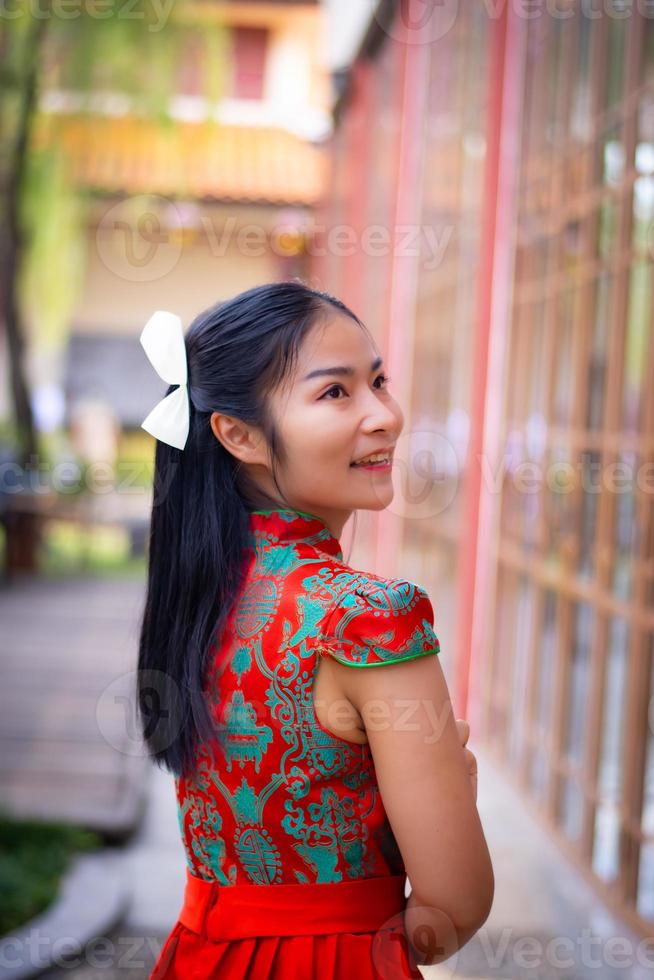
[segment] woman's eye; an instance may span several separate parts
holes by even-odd
[[[335,385],[334,385],[324,393],[320,400],[327,397],[331,392],[340,390],[344,390],[341,385],[337,384]],[[337,399],[331,399],[334,400],[339,400]]]
[[[323,394],[319,400],[321,400],[325,398],[335,391],[343,391],[345,390],[341,384],[335,384]],[[379,374],[375,380],[377,383],[381,378],[382,384],[380,387],[384,388],[389,383],[391,379],[387,376],[383,374]],[[340,400],[335,398],[329,400]]]

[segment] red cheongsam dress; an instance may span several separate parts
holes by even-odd
[[[379,667],[440,652],[431,603],[425,591],[410,582],[357,571],[345,564],[339,543],[321,519],[297,510],[279,509],[251,512],[246,577],[221,642],[213,654],[204,684],[216,724],[216,741],[200,747],[195,777],[176,779],[179,826],[187,858],[187,881],[182,910],[158,957],[150,980],[390,980],[420,976],[403,931],[406,871],[381,799],[369,746],[346,741],[322,726],[313,709],[312,686],[321,653],[356,668]]]

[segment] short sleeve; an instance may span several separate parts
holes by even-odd
[[[360,574],[340,596],[325,618],[320,639],[320,652],[350,666],[366,667],[408,661],[424,655],[440,653],[440,643],[434,631],[434,617],[432,605],[426,592],[418,586],[405,580],[374,578]]]

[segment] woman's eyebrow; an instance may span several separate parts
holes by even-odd
[[[357,372],[352,366],[338,366],[334,367],[315,369],[301,379],[304,381],[320,376],[330,375],[343,376],[352,376]],[[380,356],[373,361],[371,367],[371,372],[379,368],[383,362],[383,358]]]

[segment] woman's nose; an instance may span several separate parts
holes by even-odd
[[[403,417],[401,409],[398,403],[391,399],[382,402],[378,396],[371,392],[369,397],[371,401],[368,418],[368,423],[371,430],[383,429],[398,436],[401,431],[403,423]]]

